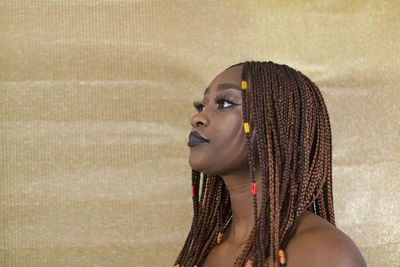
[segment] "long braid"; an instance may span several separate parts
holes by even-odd
[[[254,124],[251,124],[251,117],[255,117],[254,111],[249,106],[254,100],[254,96],[248,94],[248,90],[242,90],[243,122],[246,123],[250,123],[250,124],[250,128],[254,127]],[[250,171],[251,182],[255,185],[255,171],[254,154],[252,153],[253,147],[250,134],[246,133],[247,146],[248,152],[248,159]],[[245,258],[249,253],[247,250],[253,249],[253,255],[256,251],[256,244],[251,244],[253,243],[253,239],[249,237],[248,241],[246,242],[245,249],[241,254],[236,262],[241,264],[242,261],[241,258]],[[256,196],[257,195],[253,194],[253,201],[254,223],[254,235],[257,235],[257,201]],[[242,80],[247,81],[246,72],[247,71],[242,71]],[[245,70],[254,66],[249,66],[245,64],[242,68]],[[252,73],[252,70],[249,71]]]
[[[219,233],[220,227],[219,227],[222,223],[220,220],[220,213],[222,209],[217,205],[213,206],[215,207],[212,214],[210,214],[211,216],[211,221],[210,223],[212,231],[210,231],[208,236],[206,245],[201,248],[199,256],[200,259],[207,255],[210,249],[210,245],[215,242],[215,238],[218,233]],[[217,189],[213,197],[215,202],[218,203],[222,204],[223,203],[222,198],[222,191],[224,190],[225,186],[220,177],[217,177],[218,186],[216,187]]]
[[[207,174],[207,179],[206,198],[204,199],[205,203],[204,202],[204,207],[201,211],[202,220],[200,224],[200,232],[198,238],[198,242],[199,246],[196,247],[194,252],[192,256],[191,262],[193,263],[197,257],[201,254],[202,250],[206,247],[202,243],[207,241],[212,233],[216,231],[215,227],[208,227],[212,226],[215,219],[213,215],[215,207],[214,202],[215,204],[215,195],[214,195],[217,190],[217,177],[213,176],[208,176]],[[206,223],[209,222],[209,224]]]
[[[270,62],[246,62],[235,65],[242,65],[242,80],[247,82],[250,87],[242,92],[243,121],[249,123],[250,131],[246,136],[251,182],[255,183],[254,171],[259,168],[261,175],[261,198],[261,207],[257,207],[257,196],[253,193],[254,226],[242,251],[235,261],[235,266],[242,266],[249,260],[253,260],[253,266],[272,266],[278,264],[278,250],[285,248],[291,237],[298,217],[307,209],[335,224],[332,194],[332,153],[331,132],[327,110],[320,91],[311,80],[299,72],[285,65],[280,65]],[[216,238],[223,225],[229,225],[232,214],[230,203],[229,193],[221,177],[217,176],[203,175],[200,195],[199,190],[200,174],[192,173],[192,184],[198,189],[193,201],[194,214],[191,229],[175,264],[187,266],[201,265],[212,248],[216,246]],[[261,211],[257,217],[257,208]],[[257,147],[257,153],[252,150]]]
[[[176,261],[175,264],[182,261],[185,256],[185,252],[188,250],[189,246],[193,246],[192,240],[194,235],[196,238],[198,231],[197,232],[198,222],[198,190],[200,178],[200,174],[198,171],[192,170],[192,192],[193,208],[194,212],[192,224],[188,237],[185,242],[184,247],[181,252]]]
[[[285,142],[282,153],[284,154],[284,167],[282,175],[282,179],[280,185],[280,192],[279,203],[281,207],[287,207],[287,210],[292,211],[293,207],[294,195],[291,191],[291,185],[294,181],[293,160],[292,156],[293,150],[297,150],[297,148],[290,145],[292,142],[294,135],[294,124],[293,119],[294,110],[293,106],[294,98],[292,92],[286,92],[289,90],[283,90],[286,88],[290,88],[292,85],[291,80],[286,79],[287,71],[285,67],[283,70],[278,73],[279,85],[280,99],[282,103],[280,107],[284,121],[287,121],[287,131],[281,131],[282,138]],[[290,222],[294,219],[294,215],[291,211],[286,214],[280,218],[280,225],[286,225],[286,227],[280,229],[279,234],[280,238],[279,242],[282,243],[284,237],[289,229]],[[290,197],[285,198],[288,194]]]
[[[268,184],[269,206],[269,214],[270,218],[269,233],[269,238],[270,242],[269,247],[269,256],[272,257],[269,263],[275,262],[275,258],[279,248],[277,235],[279,234],[277,230],[279,229],[279,214],[277,211],[277,207],[279,210],[279,205],[276,200],[276,198],[279,194],[277,188],[279,185],[279,167],[278,167],[280,155],[279,148],[279,142],[277,133],[279,132],[278,127],[279,117],[277,114],[276,104],[275,102],[273,88],[277,88],[277,83],[276,74],[269,67],[269,83],[267,83],[265,94],[267,114],[267,126],[268,160],[268,167],[270,171],[269,177],[264,177],[262,178],[270,182]]]
[[[248,158],[250,170],[250,175],[252,184],[256,186],[255,173],[255,162],[253,150],[253,144],[251,140],[251,136],[248,132],[246,135],[248,151]],[[256,110],[249,105],[249,103],[255,103],[256,101],[255,97],[257,97],[255,93],[247,95],[251,96],[248,98],[247,108],[249,108],[250,113],[244,121],[249,123],[254,128],[256,123],[250,123],[251,120],[251,118],[256,118],[257,114]],[[257,200],[255,192],[253,195],[253,202],[254,224],[254,233],[257,237],[258,233],[257,224],[258,219],[257,204]],[[253,244],[254,252],[255,255],[259,246],[257,242],[257,238]],[[257,67],[250,65],[250,72],[256,73],[258,72],[253,70]],[[245,99],[248,90],[242,90],[242,95]]]
[[[259,251],[264,252],[267,244],[266,236],[264,230],[265,230],[266,218],[265,213],[267,209],[268,200],[265,189],[267,185],[261,181],[262,188],[261,195],[262,200],[261,204],[260,219],[260,231],[258,237],[257,235],[258,241]],[[255,128],[261,133],[256,135],[257,144],[258,150],[258,159],[263,159],[267,157],[267,147],[265,135],[266,129],[265,121],[263,120],[263,116],[255,116],[256,126]],[[257,81],[254,84],[253,90],[256,96],[263,95],[263,88],[265,88],[265,79],[262,78],[265,74],[261,65],[257,67],[261,69],[255,73],[253,79]],[[267,110],[263,108],[265,99],[261,97],[255,97],[259,101],[255,101],[256,114],[262,114]],[[265,160],[259,160],[260,171],[262,174],[262,176],[268,177],[268,169]],[[264,264],[265,257],[265,253],[259,253],[257,261],[260,265]]]

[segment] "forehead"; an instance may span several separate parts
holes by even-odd
[[[228,84],[232,84],[238,86],[240,89],[241,85],[241,78],[242,66],[239,65],[225,70],[216,76],[205,91],[204,94],[206,94],[210,91],[212,91],[216,90],[222,86],[220,85]]]

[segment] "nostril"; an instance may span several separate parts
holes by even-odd
[[[202,127],[208,125],[208,120],[205,115],[206,114],[201,113],[197,113],[192,117],[190,122],[193,127]]]

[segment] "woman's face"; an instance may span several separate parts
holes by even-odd
[[[243,127],[242,111],[241,66],[236,66],[224,71],[215,78],[204,92],[203,100],[199,103],[195,104],[198,113],[191,118],[192,131],[190,135],[188,144],[190,148],[189,164],[194,169],[207,174],[214,174],[222,176],[235,172],[243,172],[248,173],[248,167],[246,139]]]

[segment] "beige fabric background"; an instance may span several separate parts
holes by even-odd
[[[400,266],[399,122],[400,46],[400,2],[394,1],[170,1],[85,0],[64,1],[58,0],[20,1],[0,0],[1,152],[0,266],[171,266],[182,246],[191,222],[190,169],[187,163],[188,151],[186,145],[193,100],[200,98],[204,89],[215,75],[232,64],[247,60],[271,60],[289,65],[302,71],[318,84],[324,96],[330,113],[333,135],[333,166],[335,207],[338,227],[352,237],[359,246],[369,266]]]

